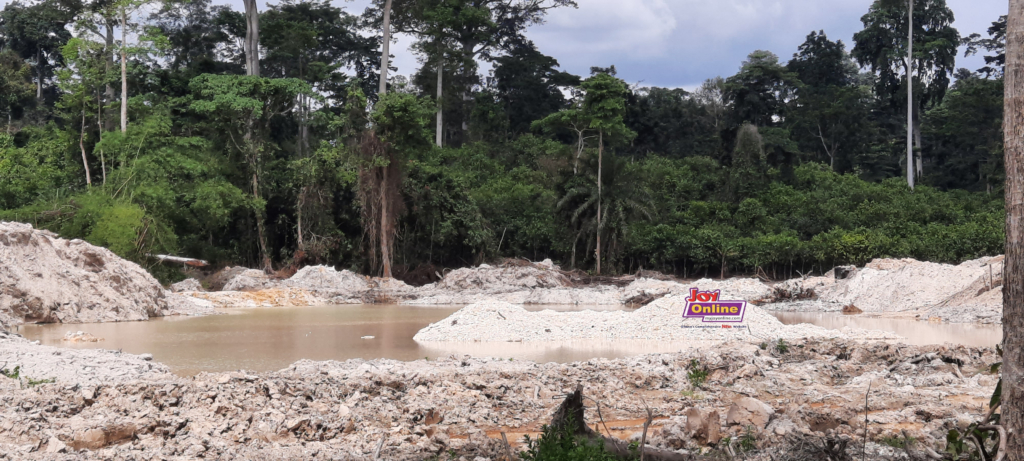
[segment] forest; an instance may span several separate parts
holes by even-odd
[[[789,58],[754,49],[731,76],[711,76],[696,90],[639,86],[618,78],[614,63],[595,63],[588,75],[571,75],[527,38],[527,29],[542,22],[551,8],[575,8],[572,0],[377,0],[363,12],[351,12],[325,1],[285,0],[258,10],[255,0],[245,0],[245,12],[211,4],[210,0],[16,0],[0,11],[0,199],[0,220],[20,221],[99,245],[144,265],[165,282],[183,278],[180,267],[159,265],[153,254],[170,254],[280,272],[316,263],[419,282],[432,281],[441,270],[508,258],[551,259],[563,267],[605,275],[651,269],[683,277],[755,274],[775,279],[893,256],[949,263],[1001,253],[1004,244],[1003,81],[1006,17],[994,18],[990,30],[969,34],[956,30],[945,0],[914,0],[914,29],[909,32],[907,2],[876,0],[861,18],[863,27],[849,44],[813,30]],[[413,75],[388,75],[389,32],[412,35],[421,67]],[[957,68],[963,49],[986,60],[982,69]],[[914,159],[907,156],[907,119],[912,128]],[[913,60],[905,59],[909,33],[914,37]],[[913,83],[913,115],[908,118],[908,84]],[[908,185],[908,160],[917,180]]]

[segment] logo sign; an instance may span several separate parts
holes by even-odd
[[[720,290],[703,292],[696,288],[690,288],[690,296],[686,298],[687,304],[683,318],[701,318],[703,323],[739,323],[743,321],[747,303],[743,301],[727,301],[719,300]]]

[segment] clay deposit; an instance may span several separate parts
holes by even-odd
[[[32,229],[32,225],[0,221],[0,324],[18,324],[28,322],[52,322],[75,323],[143,320],[165,314],[168,308],[161,285],[139,265],[123,260],[108,250],[79,240],[65,240],[48,231]]]
[[[807,338],[841,338],[852,337],[878,339],[898,339],[895,335],[883,332],[850,331],[842,332],[807,324],[785,325],[755,305],[748,305],[742,325],[727,329],[702,323],[700,319],[682,319],[687,304],[683,296],[670,296],[658,300],[635,311],[593,311],[561,312],[549,310],[530,312],[518,305],[495,301],[475,303],[456,312],[447,318],[422,329],[413,338],[418,341],[469,341],[514,342],[593,340],[624,340],[637,339],[671,341],[714,341],[743,340],[758,342],[782,339],[790,341]]]
[[[852,305],[867,313],[912,313],[920,317],[960,323],[1000,323],[1002,307],[1002,256],[981,258],[956,265],[922,262],[911,259],[876,259],[862,268],[843,268],[843,277],[837,278],[835,269],[824,276],[790,280],[775,286],[776,295],[783,299],[815,298],[821,311],[839,311],[843,306]],[[813,309],[815,304],[798,305],[772,305],[787,310]]]
[[[703,451],[714,459],[729,459],[721,437],[753,431],[757,446],[745,459],[778,459],[826,439],[846,445],[846,454],[860,456],[866,429],[868,459],[899,459],[903,454],[878,443],[885,438],[915,437],[914,450],[943,451],[946,433],[980,418],[998,379],[987,368],[999,359],[992,349],[921,347],[836,340],[811,340],[792,344],[786,353],[741,342],[686,352],[562,364],[459,357],[403,362],[387,360],[334,362],[301,361],[276,373],[255,374],[243,372],[202,374],[188,380],[160,373],[159,364],[113,352],[55,350],[3,338],[0,363],[11,358],[11,344],[19,351],[16,358],[30,378],[56,377],[56,384],[34,384],[0,376],[0,459],[210,459],[423,460],[441,453],[441,459],[474,461],[503,459],[502,432],[514,446],[527,434],[535,439],[565,395],[583,384],[587,422],[603,421],[600,432],[628,441],[639,441],[648,406],[656,418],[645,439],[651,447],[692,454]],[[688,376],[696,369],[708,371],[707,381],[696,386]],[[868,390],[871,404],[866,428],[862,410]],[[819,451],[797,459],[824,459]],[[111,378],[107,368],[126,374]]]

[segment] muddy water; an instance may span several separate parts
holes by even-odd
[[[69,325],[28,325],[20,327],[19,333],[32,340],[40,340],[43,344],[60,347],[117,349],[136,354],[151,353],[156,361],[166,364],[178,375],[190,376],[203,371],[227,371],[234,370],[271,371],[281,369],[300,359],[334,360],[387,358],[406,361],[444,356],[451,354],[495,357],[546,362],[571,362],[598,357],[617,358],[646,353],[676,351],[693,344],[676,345],[653,341],[595,342],[563,343],[556,346],[514,343],[442,343],[421,344],[411,340],[415,333],[429,324],[447,317],[460,307],[420,307],[396,305],[363,305],[229,310],[227,314],[202,317],[175,317],[136,322]],[[97,343],[68,343],[61,340],[67,331],[84,331],[105,340]],[[608,306],[562,307],[544,306],[560,310],[610,310]]]
[[[673,352],[700,344],[656,341],[583,341],[552,344],[524,343],[417,343],[411,339],[420,329],[453,313],[459,307],[421,307],[394,305],[363,305],[229,310],[225,315],[198,317],[176,317],[139,322],[71,325],[29,325],[20,327],[20,334],[44,344],[61,347],[117,349],[136,354],[151,353],[156,361],[166,364],[178,375],[190,376],[203,371],[224,371],[237,370],[268,371],[279,370],[300,359],[333,360],[388,358],[405,361],[465,354],[481,357],[495,357],[542,362],[568,362],[602,358],[617,358],[646,353]],[[952,325],[836,314],[775,313],[784,323],[811,323],[829,328],[851,327],[894,331],[915,344],[938,344],[950,342],[974,346],[991,346],[1001,339],[1001,326]],[[67,331],[84,331],[105,340],[97,343],[66,343],[61,340]],[[571,306],[559,310],[605,309],[610,308]],[[531,309],[559,308],[546,306]]]
[[[890,331],[906,338],[905,342],[916,345],[923,345],[952,343],[975,347],[993,347],[1002,341],[1002,325],[988,325],[935,323],[910,319],[877,318],[863,315],[846,315],[835,313],[777,312],[772,314],[785,324],[809,323],[831,329],[840,329],[847,326],[861,329]]]

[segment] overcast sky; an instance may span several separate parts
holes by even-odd
[[[586,76],[590,67],[616,65],[620,77],[630,83],[651,86],[694,88],[709,77],[734,75],[747,54],[758,49],[768,49],[787,61],[811,31],[822,30],[833,40],[840,39],[852,49],[852,35],[862,28],[861,18],[873,0],[577,0],[579,9],[565,8],[552,11],[544,24],[533,26],[527,33],[542,52],[556,58],[564,70]],[[956,18],[954,25],[962,35],[986,32],[990,24],[1008,11],[1008,0],[946,0]],[[416,56],[407,49],[412,39],[399,36],[399,44],[391,48],[399,74],[410,75],[419,67]],[[343,7],[352,14],[361,14],[370,0],[332,0],[335,5]],[[984,65],[980,56],[964,59],[962,49],[956,66],[974,70]],[[219,4],[230,4],[241,11],[241,0],[213,0]],[[265,8],[266,0],[260,0],[260,5]]]
[[[527,33],[543,53],[556,57],[564,70],[580,75],[588,75],[590,67],[616,65],[620,77],[628,82],[651,86],[694,88],[707,78],[734,75],[747,54],[758,49],[768,49],[787,61],[811,31],[822,30],[833,40],[840,39],[851,49],[853,34],[862,29],[861,17],[867,12],[872,0],[577,0],[579,8],[553,10],[544,24],[533,26]],[[956,18],[954,26],[965,36],[975,32],[985,34],[991,23],[1008,12],[1008,0],[946,0]],[[395,62],[401,74],[411,74],[418,65],[413,55],[407,51],[408,40],[403,40],[394,48]],[[964,59],[962,49],[956,66],[974,70],[984,65],[980,56]],[[366,0],[338,3],[354,13],[365,9]]]

